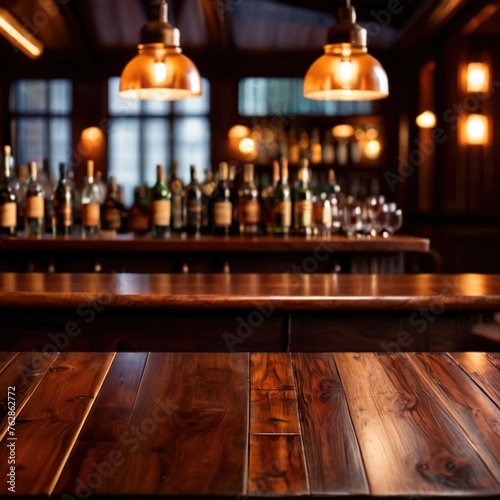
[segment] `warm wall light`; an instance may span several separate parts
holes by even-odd
[[[467,91],[471,93],[485,93],[489,92],[490,85],[489,76],[489,69],[487,64],[479,62],[470,62],[467,67]]]
[[[466,125],[466,138],[467,144],[472,145],[486,145],[488,141],[488,119],[485,115],[477,114],[472,114],[467,116]]]
[[[346,0],[346,6],[339,9],[337,23],[328,30],[327,43],[324,47],[325,53],[311,65],[304,79],[304,96],[311,99],[320,100],[347,100],[352,101],[381,99],[389,95],[388,79],[384,69],[378,61],[367,52],[367,31],[356,23],[356,13],[349,0]]]
[[[148,22],[141,30],[141,44],[137,46],[139,54],[131,60],[123,70],[120,81],[120,96],[128,98],[158,100],[178,100],[201,95],[201,77],[196,67],[192,61],[181,53],[179,30],[168,23],[168,14],[166,0],[161,0],[159,8],[160,13],[159,20]]]
[[[247,126],[241,125],[233,125],[235,126],[231,127],[228,133],[228,137],[232,139],[241,139],[249,136],[251,132],[249,128]]]
[[[422,113],[416,117],[416,123],[418,127],[426,129],[434,128],[436,125],[436,118],[435,114],[431,111],[427,110]]]
[[[254,140],[252,138],[246,137],[241,140],[239,144],[239,149],[241,153],[245,154],[249,154],[255,152],[256,148],[256,144]]]
[[[104,136],[100,128],[96,127],[91,127],[84,129],[81,134],[81,140],[92,142],[98,142],[102,140]]]
[[[352,137],[353,136],[355,131],[353,126],[348,124],[342,124],[336,126],[332,128],[332,134],[335,138],[339,139],[343,139]]]
[[[6,37],[12,44],[21,50],[24,54],[33,59],[40,57],[43,52],[43,44],[37,39],[12,16],[9,12],[2,8],[0,8],[0,33]]]
[[[380,141],[377,139],[372,139],[367,142],[363,149],[363,153],[365,157],[371,160],[375,160],[379,158],[381,153],[381,149],[382,149]]]

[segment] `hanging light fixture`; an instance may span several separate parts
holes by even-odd
[[[356,13],[349,0],[346,0],[346,6],[339,9],[336,24],[328,30],[327,43],[324,47],[325,53],[312,64],[305,77],[304,84],[304,96],[310,99],[321,100],[344,100],[351,101],[380,99],[389,96],[388,80],[387,75],[381,64],[367,52],[367,31],[356,23]]]
[[[166,0],[160,0],[159,11],[159,20],[148,22],[141,30],[141,42],[138,46],[138,54],[127,64],[122,73],[120,81],[120,96],[128,98],[158,100],[178,100],[201,95],[201,80],[199,72],[193,62],[181,53],[179,30],[168,23],[168,9]]]

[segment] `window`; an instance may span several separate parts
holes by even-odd
[[[108,109],[109,113],[108,142],[108,173],[117,177],[119,184],[124,185],[124,201],[128,204],[132,203],[133,187],[145,183],[152,185],[155,181],[156,164],[167,166],[174,160],[178,162],[178,175],[186,184],[189,180],[189,166],[194,163],[200,171],[210,167],[210,129],[208,116],[210,109],[209,82],[202,78],[202,96],[174,102],[162,101],[143,101],[120,98],[119,93],[119,77],[112,77],[108,83]]]
[[[33,160],[41,164],[45,158],[50,161],[50,166],[52,177],[56,172],[57,164],[61,162],[69,164],[71,157],[71,123],[72,101],[72,83],[68,80],[56,79],[58,80],[20,80],[12,83],[10,96],[11,128],[13,152],[18,164],[27,164]]]
[[[317,101],[308,99],[303,96],[303,78],[256,78],[252,77],[239,80],[239,113],[243,116],[310,115],[320,115],[343,116],[372,114],[374,110],[372,101]]]

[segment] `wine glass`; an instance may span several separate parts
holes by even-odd
[[[396,203],[388,203],[387,206],[386,214],[386,219],[384,227],[387,232],[389,236],[393,236],[395,232],[399,230],[402,226],[403,222],[403,217],[402,210],[397,208]]]

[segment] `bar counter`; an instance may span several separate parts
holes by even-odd
[[[294,496],[401,499],[416,498],[497,498],[500,494],[500,387],[498,383],[499,353],[406,354],[342,353],[303,354],[241,353],[230,354],[114,353],[1,353],[0,357],[1,423],[0,471],[4,479],[1,495],[21,497],[31,495],[68,498],[190,495],[203,498],[282,497]],[[15,424],[7,419],[7,401],[15,402]]]
[[[500,275],[380,275],[312,274],[296,272],[283,274],[170,274],[138,275],[132,274],[0,273],[0,313],[2,317],[1,350],[28,350],[54,344],[61,349],[92,351],[96,350],[163,351],[293,351],[304,352],[349,350],[374,351],[393,349],[417,351],[465,350],[472,326],[500,310]],[[47,340],[60,334],[64,338],[57,342]]]
[[[126,234],[110,238],[50,237],[41,238],[5,237],[0,240],[0,271],[83,272],[183,272],[286,272],[305,261],[314,260],[310,265],[314,267],[314,272],[374,272],[385,273],[404,272],[404,254],[426,254],[429,250],[429,239],[400,235],[385,238],[381,237],[350,238],[345,236],[317,237],[278,237],[266,236],[244,237],[239,236],[219,237],[208,236],[190,237],[172,234],[168,239],[157,239]]]

